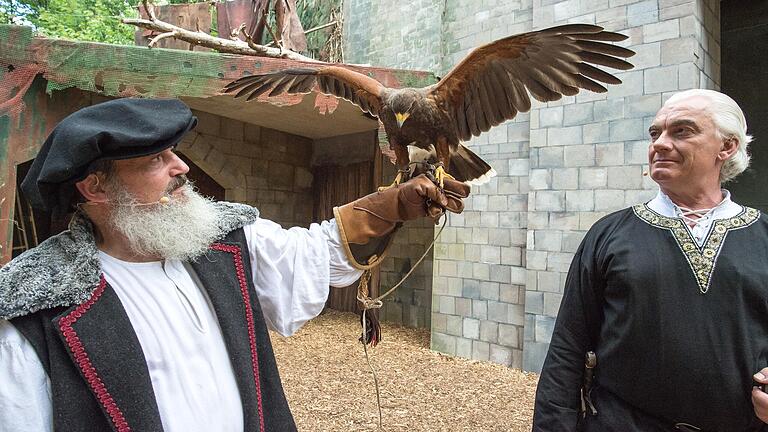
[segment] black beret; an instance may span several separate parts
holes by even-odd
[[[42,146],[21,186],[24,194],[33,207],[58,213],[66,211],[75,191],[74,184],[87,176],[87,169],[94,161],[126,159],[155,154],[175,145],[196,125],[197,120],[186,105],[178,99],[152,99],[122,98],[86,107],[64,118],[53,130]]]

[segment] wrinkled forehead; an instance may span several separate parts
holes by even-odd
[[[708,98],[700,96],[693,96],[671,103],[665,104],[657,113],[652,123],[653,126],[662,127],[680,121],[692,122],[703,127],[706,126],[715,126],[709,110],[711,102]]]

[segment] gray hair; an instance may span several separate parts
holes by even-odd
[[[720,174],[720,182],[724,183],[730,181],[748,168],[751,158],[748,152],[748,147],[754,138],[747,133],[747,123],[742,110],[734,100],[725,94],[713,90],[701,89],[692,89],[677,93],[668,99],[664,105],[677,102],[692,97],[705,97],[712,103],[706,108],[716,127],[718,136],[723,140],[735,139],[739,142],[737,152],[724,162]]]

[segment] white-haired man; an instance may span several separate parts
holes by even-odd
[[[768,396],[752,384],[768,382],[759,373],[768,374],[768,260],[768,219],[758,211],[735,203],[720,185],[747,169],[749,137],[743,112],[730,97],[711,90],[690,90],[673,95],[658,112],[649,129],[650,141],[648,153],[649,173],[660,189],[654,200],[605,216],[590,229],[573,259],[566,282],[564,295],[537,391],[533,430],[537,432],[597,431],[646,432],[679,431],[739,432],[768,430]]]
[[[186,182],[187,165],[172,151],[175,145],[197,122],[190,109],[178,100],[119,99],[85,108],[67,117],[52,132],[36,158],[22,186],[33,205],[58,212],[75,202],[79,203],[69,230],[22,254],[0,270],[0,431],[233,431],[292,431],[296,429],[281,384],[266,327],[289,335],[322,310],[330,285],[347,286],[361,275],[361,245],[384,245],[398,222],[438,214],[443,210],[461,211],[461,200],[469,191],[465,184],[447,183],[444,191],[423,176],[335,209],[335,220],[288,230],[258,216],[256,208],[241,204],[212,202],[200,196]]]

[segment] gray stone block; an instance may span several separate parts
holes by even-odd
[[[537,282],[538,290],[544,292],[549,292],[558,293],[562,290],[560,272],[538,271],[537,274]]]
[[[637,53],[630,60],[636,69],[643,69],[660,66],[661,64],[661,42],[655,42],[653,43],[648,43],[640,45],[636,45],[628,47]]]
[[[620,119],[624,117],[624,100],[621,98],[611,98],[604,101],[597,101],[593,103],[594,115],[594,121],[604,121]]]
[[[577,104],[573,104],[564,106],[563,123],[566,126],[581,125],[592,122],[594,117],[593,110],[593,103],[581,103]]]
[[[521,348],[521,342],[518,337],[519,336],[518,327],[510,325],[504,324],[498,324],[498,343],[501,345],[512,348]]]
[[[535,322],[535,337],[536,341],[549,343],[551,339],[554,328],[555,322],[555,318],[553,317],[537,315]]]
[[[526,263],[528,268],[534,270],[546,270],[546,262],[548,253],[546,251],[534,250],[526,250]]]
[[[535,200],[534,209],[540,211],[565,211],[565,192],[559,191],[539,191],[535,193]]]
[[[492,321],[484,320],[480,322],[480,340],[487,342],[496,343],[498,342],[498,332],[499,324]]]
[[[540,148],[538,152],[538,165],[534,168],[545,168],[560,167],[564,166],[564,161],[563,157],[564,149],[563,147],[546,147],[544,148]]]
[[[470,339],[478,339],[480,335],[480,320],[475,319],[471,318],[463,318],[463,329],[462,333],[463,337]]]
[[[641,166],[625,166],[621,167],[608,167],[608,188],[615,189],[638,189],[642,182],[642,170]]]
[[[556,168],[551,170],[552,178],[552,188],[557,190],[578,189],[578,168]]]
[[[534,336],[535,322],[535,314],[527,313],[525,315],[525,322],[523,334],[524,334],[524,348],[530,342],[535,342]]]
[[[490,273],[489,277],[490,281],[500,283],[511,283],[511,269],[509,266],[497,264],[490,264]]]
[[[437,332],[433,332],[431,336],[431,349],[435,351],[441,352],[446,354],[455,355],[456,353],[456,337],[442,333]]]
[[[459,357],[471,359],[472,357],[472,340],[464,338],[458,337],[456,339],[456,346],[455,355]]]
[[[549,146],[568,146],[582,144],[582,126],[572,126],[570,127],[552,127],[547,130],[547,141]]]
[[[586,145],[570,145],[564,148],[564,164],[566,167],[583,166],[593,166],[595,162],[595,147],[591,143]]]
[[[525,309],[526,313],[542,314],[544,310],[544,293],[537,291],[526,291],[525,300]]]
[[[633,119],[617,120],[610,122],[610,137],[611,141],[641,140],[645,138],[646,134],[646,129],[642,118],[637,118]]]
[[[615,211],[624,207],[624,191],[611,189],[612,190],[595,190],[595,211]]]
[[[489,343],[480,341],[474,340],[472,346],[473,344],[472,351],[472,359],[482,361],[489,361],[490,352],[490,348]]]
[[[460,316],[464,317],[468,317],[472,316],[472,312],[471,308],[472,300],[467,298],[455,298],[455,313]]]
[[[636,3],[627,6],[627,22],[628,26],[633,27],[657,22],[659,17],[659,9],[657,0],[647,0]]]
[[[534,244],[536,250],[551,251],[560,251],[562,244],[562,237],[563,233],[561,231],[549,230],[538,230],[533,232]]]
[[[585,144],[589,144],[598,143],[609,141],[610,137],[610,130],[608,122],[602,121],[602,122],[586,124],[583,127],[583,140]]]
[[[534,342],[526,342],[523,352],[523,370],[540,374],[548,351],[549,345],[548,343]]]
[[[502,302],[516,304],[523,304],[522,301],[524,301],[524,293],[525,291],[524,286],[513,284],[502,283],[500,286],[500,301]]]
[[[489,320],[501,323],[507,323],[508,317],[508,304],[496,301],[488,301],[488,320]]]
[[[543,128],[552,127],[559,127],[563,125],[564,112],[563,107],[555,107],[551,108],[543,108],[538,110],[539,126]]]
[[[547,270],[562,273],[568,273],[574,254],[567,252],[550,252],[548,259],[548,265]]]
[[[472,317],[478,319],[487,319],[488,315],[488,302],[485,300],[478,300],[472,299]]]
[[[463,317],[458,316],[454,315],[447,315],[446,318],[447,334],[457,336],[461,336],[463,331]]]
[[[513,361],[513,350],[506,347],[494,344],[490,344],[490,349],[489,360],[494,363],[501,364],[507,366],[511,366]]]
[[[645,140],[643,141],[634,141],[625,143],[625,154],[624,158],[626,164],[635,164],[640,165],[648,163],[648,155],[649,141]]]
[[[455,314],[455,298],[450,296],[442,295],[438,296],[439,312],[445,314]]]
[[[602,167],[600,168],[579,168],[579,189],[596,189],[605,187],[607,183],[607,169]]]
[[[650,95],[644,95],[628,96],[625,98],[626,110],[628,117],[641,117],[654,116],[661,106],[661,94],[652,94]]]
[[[672,19],[670,20],[648,24],[643,26],[643,39],[645,43],[655,42],[667,39],[673,39],[680,36],[680,23],[678,19]]]
[[[596,164],[600,166],[623,165],[624,161],[624,144],[620,142],[616,143],[596,144],[595,149],[595,154]]]
[[[522,249],[518,247],[503,247],[501,251],[501,261],[502,265],[513,266],[522,266]]]
[[[510,159],[508,163],[509,163],[509,176],[523,176],[528,175],[529,171],[529,158],[523,159]]]
[[[499,284],[497,283],[485,281],[480,281],[480,292],[481,290],[480,299],[484,300],[499,301]]]
[[[544,316],[556,317],[558,313],[562,299],[562,293],[552,293],[548,292],[544,294]]]
[[[525,314],[524,305],[518,304],[509,304],[508,306],[507,323],[519,326],[523,326],[525,322]]]
[[[573,191],[566,191],[566,211],[572,212],[577,211],[590,211],[594,210],[594,191],[590,190],[575,190]]]
[[[579,212],[551,212],[550,215],[550,221],[549,226],[552,228],[565,231],[570,230],[577,230],[579,226]]]
[[[665,66],[646,70],[644,80],[644,91],[646,94],[653,93],[658,93],[678,90],[679,86],[678,79],[678,65],[674,65],[670,66]]]

